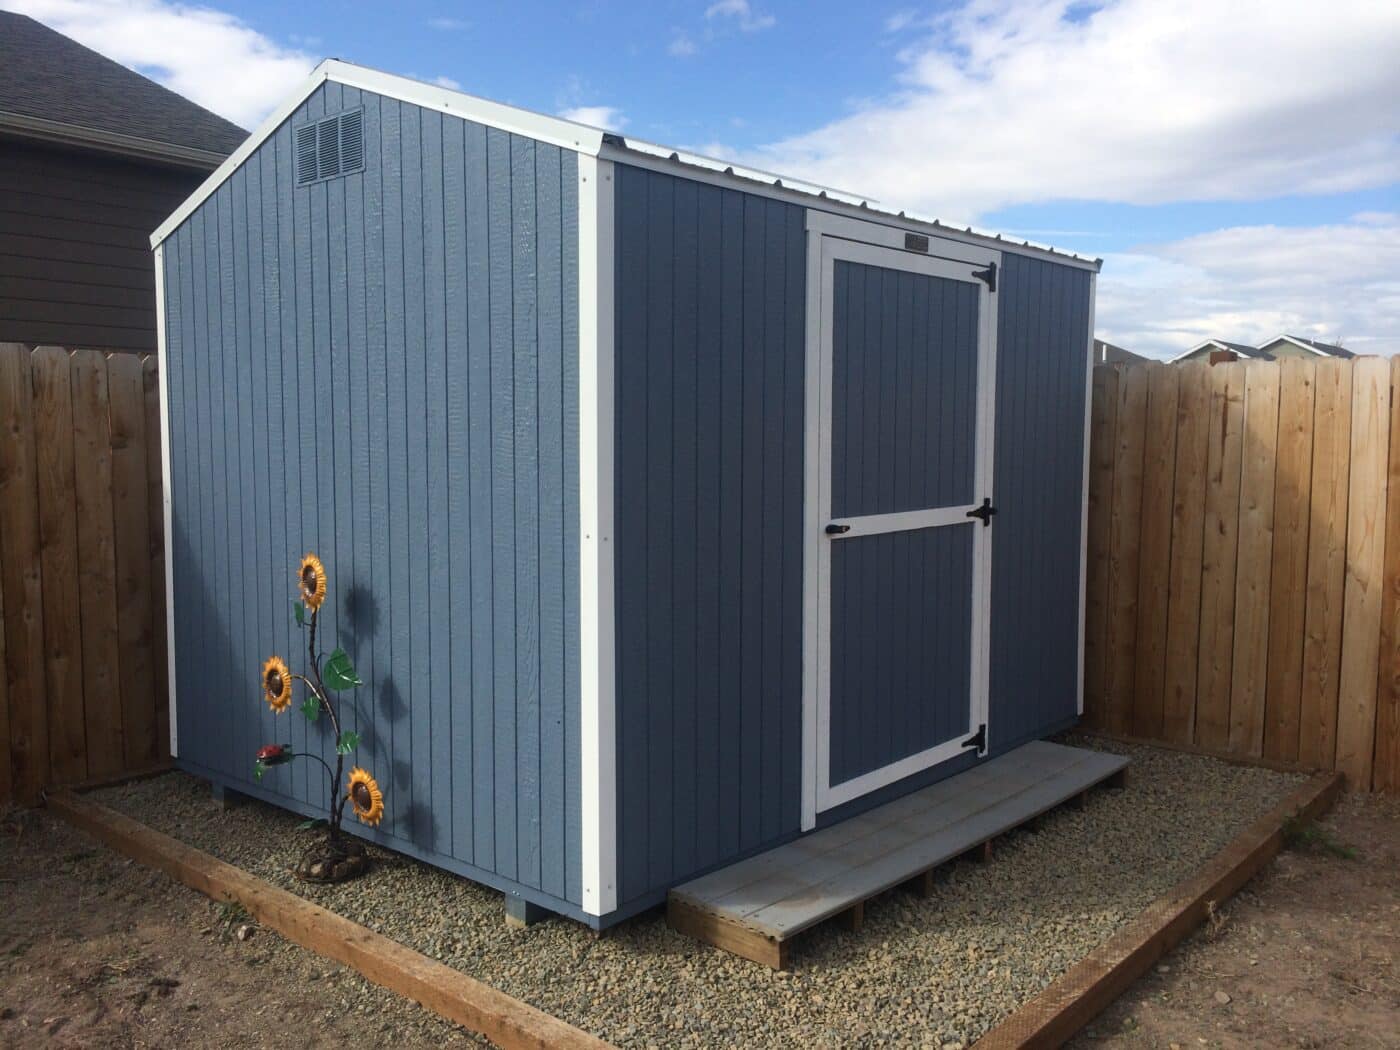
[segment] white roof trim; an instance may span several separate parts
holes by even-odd
[[[621,136],[609,136],[601,129],[329,58],[318,65],[304,84],[247,138],[150,237],[153,248],[165,240],[285,122],[324,81],[330,80],[542,141],[583,154],[678,174],[684,177],[724,185],[818,209],[1004,250],[1027,252],[1097,272],[1102,261],[1026,241],[1014,240],[968,227],[958,229],[931,219],[874,208],[875,202],[852,193],[798,180],[785,180],[772,173]]]
[[[1316,356],[1329,358],[1336,356],[1328,353],[1304,341],[1287,334],[1281,334],[1272,339],[1260,344],[1259,349],[1264,352],[1268,347],[1280,342],[1289,343]]]
[[[1216,347],[1222,350],[1231,350],[1233,353],[1233,348],[1227,346],[1218,340],[1212,339],[1207,339],[1193,346],[1172,358],[1168,359],[1168,363],[1174,363],[1185,359],[1207,347]]]
[[[365,90],[594,156],[598,154],[604,133],[598,129],[375,70],[329,58],[318,65],[305,82],[256,129],[151,235],[152,248],[163,242],[287,120],[323,82],[328,80]]]

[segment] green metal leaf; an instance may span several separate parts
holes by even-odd
[[[341,755],[347,755],[358,747],[360,741],[360,737],[358,733],[354,731],[345,731],[340,736],[337,742],[337,753]]]
[[[254,774],[256,783],[261,781],[266,770],[266,767],[262,761],[257,761],[255,764],[255,769]]]
[[[305,618],[305,607],[303,602],[299,600],[293,600],[294,615],[298,626],[304,626],[306,621]]]
[[[302,822],[297,825],[297,830],[307,830],[322,826],[327,822],[322,818],[312,818]]]
[[[356,672],[350,659],[343,649],[337,648],[330,656],[322,671],[325,683],[329,688],[340,691],[357,687],[363,684]]]
[[[315,722],[319,715],[320,706],[317,698],[313,695],[309,695],[302,704],[300,708],[301,713],[306,717],[308,721]]]

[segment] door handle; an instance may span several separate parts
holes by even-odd
[[[837,535],[846,533],[850,531],[851,526],[847,524],[830,523],[825,528],[826,535]]]

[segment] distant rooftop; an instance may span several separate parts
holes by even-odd
[[[246,138],[246,132],[231,122],[27,16],[0,11],[0,131],[212,169]]]

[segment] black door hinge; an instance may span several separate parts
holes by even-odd
[[[984,527],[990,526],[991,522],[991,517],[997,513],[996,509],[991,503],[990,498],[984,498],[980,507],[967,512],[966,516],[970,518],[977,518],[981,520]]]
[[[979,755],[985,754],[986,750],[986,724],[983,723],[978,726],[977,732],[962,743],[963,748],[970,748],[975,747]]]
[[[996,292],[997,272],[997,264],[993,262],[989,264],[987,269],[973,272],[973,276],[983,280],[987,285],[990,292]]]

